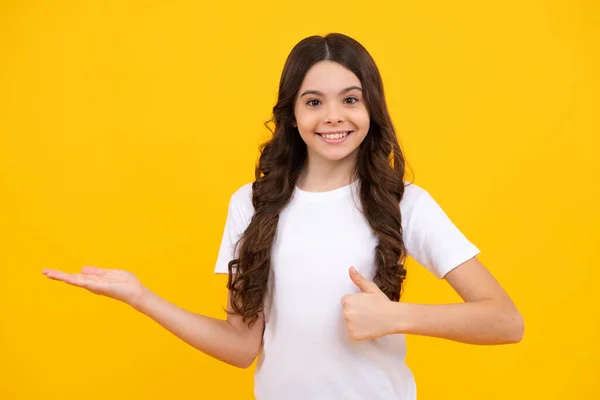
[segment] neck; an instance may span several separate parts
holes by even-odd
[[[305,191],[312,192],[323,192],[337,189],[350,184],[355,180],[352,174],[356,159],[356,152],[340,160],[334,161],[328,160],[318,157],[312,157],[308,153],[305,164],[296,182],[296,186]]]

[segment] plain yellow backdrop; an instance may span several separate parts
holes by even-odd
[[[212,275],[230,196],[241,185],[251,181],[259,143],[269,136],[263,124],[270,116],[284,59],[295,44],[307,35],[346,32],[364,44],[380,66],[392,117],[416,183],[430,191],[461,230],[482,250],[480,257],[515,300],[526,320],[525,338],[519,345],[478,347],[424,337],[408,337],[408,363],[415,375],[420,399],[600,399],[599,236],[600,130],[600,7],[597,1],[454,1],[408,2],[398,1],[290,2],[112,1],[2,1],[0,13],[0,399],[252,399],[253,369],[239,370],[205,356],[127,306],[45,278],[39,271],[47,267],[74,272],[86,265],[130,270],[152,289],[174,303],[201,314],[224,318],[225,277]],[[444,303],[459,300],[450,288],[411,260],[405,302]]]

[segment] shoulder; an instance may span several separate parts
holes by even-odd
[[[253,212],[252,195],[252,186],[253,182],[249,182],[241,186],[235,190],[231,196],[230,202],[230,206],[241,210],[246,211]]]
[[[429,193],[423,188],[413,183],[407,182],[405,180],[405,188],[403,196],[400,203],[400,206],[402,214],[408,214],[415,210],[415,206],[422,201],[424,197],[428,197]]]
[[[441,206],[431,194],[424,188],[413,183],[405,183],[405,191],[400,203],[400,210],[403,219],[411,225],[417,220],[424,224],[426,220],[429,225],[441,223],[445,220],[447,216]]]
[[[244,184],[235,190],[232,195],[231,198],[236,200],[239,201],[243,201],[244,199],[251,198],[252,194],[252,188],[253,182],[249,182],[249,183]]]

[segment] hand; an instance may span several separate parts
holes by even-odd
[[[139,301],[142,296],[148,291],[132,273],[126,271],[114,269],[105,269],[87,266],[81,269],[81,273],[71,274],[56,270],[50,269],[45,269],[41,272],[50,279],[61,281],[71,285],[83,288],[95,294],[106,296],[126,303],[132,305]]]
[[[360,289],[360,293],[343,296],[342,301],[343,311],[343,315],[350,337],[354,340],[360,340],[376,338],[389,334],[394,333],[394,304],[379,288],[376,284],[366,279],[352,266],[349,271],[350,277],[355,284]]]

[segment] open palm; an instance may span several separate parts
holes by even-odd
[[[87,266],[82,268],[80,273],[72,274],[57,270],[49,269],[45,269],[41,272],[50,279],[61,281],[71,285],[83,288],[93,293],[109,297],[130,304],[138,298],[144,293],[145,288],[137,278],[131,273],[123,270],[113,269],[105,269]]]

